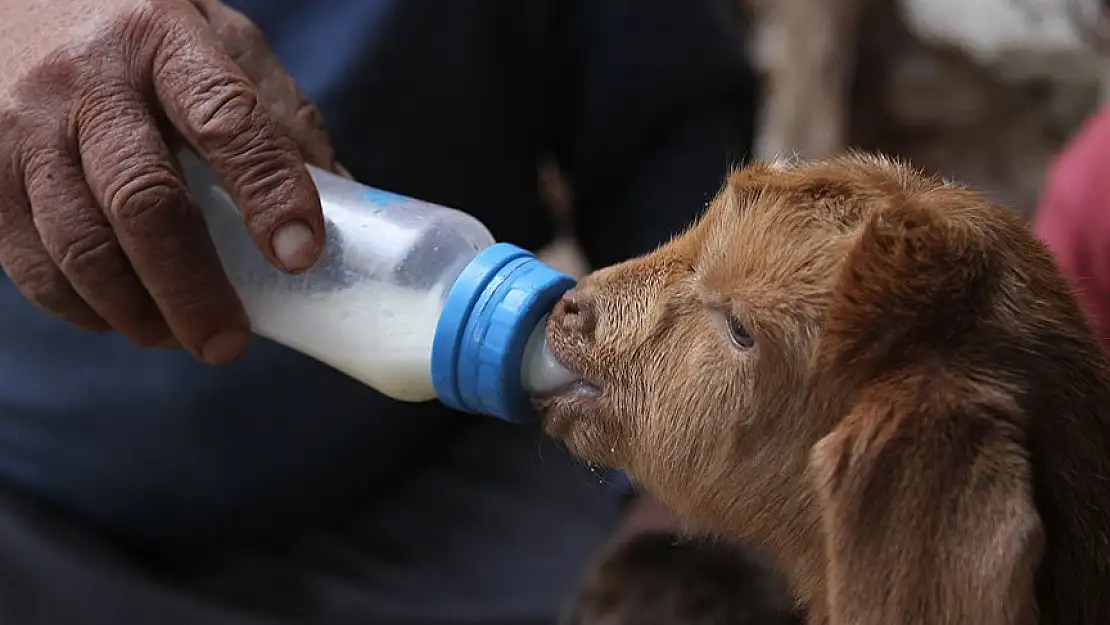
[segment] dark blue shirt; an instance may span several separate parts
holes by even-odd
[[[277,54],[323,112],[342,162],[365,183],[466,210],[483,220],[498,238],[534,248],[550,239],[553,225],[540,203],[536,170],[541,159],[554,158],[569,176],[576,197],[578,233],[593,263],[607,264],[647,251],[692,221],[719,185],[726,168],[745,156],[753,115],[753,85],[726,1],[706,0],[327,0],[241,0],[231,3],[260,24]],[[274,344],[256,340],[244,360],[220,369],[200,365],[183,353],[136,348],[116,334],[88,335],[38,311],[0,274],[0,478],[55,507],[125,537],[147,540],[204,540],[281,531],[369,497],[403,472],[422,465],[465,419],[434,403],[414,406],[391,402],[335,371]]]

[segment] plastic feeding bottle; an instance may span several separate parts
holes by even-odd
[[[535,419],[528,396],[574,381],[545,348],[546,314],[575,280],[551,268],[530,253],[509,244],[497,244],[483,224],[463,212],[371,188],[314,167],[309,168],[321,198],[327,243],[316,265],[300,275],[288,275],[273,267],[255,246],[234,203],[204,161],[187,149],[179,157],[191,195],[201,208],[224,269],[245,307],[255,333],[315,358],[397,400],[419,402],[437,399],[456,409],[516,422]]]

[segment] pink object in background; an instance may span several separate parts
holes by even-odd
[[[1064,148],[1048,172],[1040,202],[1034,217],[1034,231],[1050,248],[1066,278],[1070,281],[1084,304],[1096,332],[1103,344],[1110,346],[1110,106],[1099,111],[1080,128],[1076,135]]]

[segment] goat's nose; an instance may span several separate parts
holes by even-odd
[[[556,305],[552,313],[553,320],[560,330],[577,335],[583,338],[591,338],[596,326],[596,308],[594,299],[588,292],[576,288],[567,292]]]

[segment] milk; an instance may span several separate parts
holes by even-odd
[[[376,283],[313,296],[284,297],[279,293],[255,299],[249,307],[248,313],[257,333],[319,360],[397,400],[409,402],[429,401],[436,398],[430,375],[431,348],[442,300],[440,293]]]
[[[409,402],[429,401],[437,396],[430,376],[431,348],[444,296],[440,293],[379,284],[367,288],[356,287],[317,296],[284,297],[277,293],[254,300],[247,309],[256,333],[317,359],[397,400]],[[533,332],[525,349],[521,365],[523,386],[531,393],[548,393],[574,381],[576,377],[559,364],[546,346],[545,322],[541,322]]]

